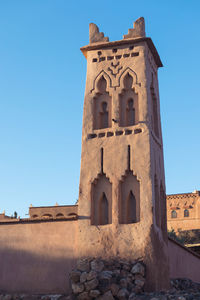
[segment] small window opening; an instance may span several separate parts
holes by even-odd
[[[189,217],[189,210],[185,209],[184,212],[184,217]]]
[[[174,209],[171,213],[171,218],[177,218],[177,213]]]

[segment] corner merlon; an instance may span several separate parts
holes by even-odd
[[[145,21],[143,17],[141,17],[135,21],[133,25],[133,29],[128,29],[128,34],[124,35],[123,38],[124,39],[143,37],[145,37],[146,36],[145,31]]]
[[[109,38],[108,37],[104,37],[104,33],[103,32],[99,32],[99,29],[97,25],[93,23],[90,23],[89,26],[89,42],[90,44],[98,42],[109,42]]]

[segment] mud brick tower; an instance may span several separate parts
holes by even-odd
[[[163,65],[151,39],[145,36],[144,18],[140,18],[134,24],[134,28],[129,30],[122,40],[112,42],[100,32],[96,24],[90,24],[89,32],[90,44],[81,49],[87,60],[87,75],[84,104],[82,140],[82,149],[78,214],[79,218],[79,257],[117,257],[135,259],[142,257],[147,266],[147,290],[157,290],[169,287],[169,279],[167,245],[166,216],[165,181],[159,98],[157,69]]]

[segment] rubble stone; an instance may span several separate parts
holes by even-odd
[[[129,293],[127,289],[125,288],[121,288],[123,289],[120,289],[117,295],[117,299],[122,300],[124,300],[128,299]]]
[[[79,259],[77,263],[77,269],[80,271],[85,272],[89,272],[90,268],[90,263],[88,259],[84,258],[83,259]]]
[[[131,272],[133,274],[139,274],[143,276],[145,275],[145,268],[143,264],[139,262],[138,262],[132,267]]]
[[[87,279],[88,273],[87,272],[83,272],[80,276],[80,283],[84,283]]]
[[[83,292],[84,290],[84,285],[80,283],[75,283],[77,284],[72,284],[72,289],[74,294],[78,294]]]
[[[102,260],[93,260],[91,263],[91,268],[93,271],[100,272],[104,269],[104,264]]]
[[[105,293],[97,299],[101,300],[114,300],[114,298],[111,292],[112,291],[109,291]]]
[[[90,271],[87,275],[87,280],[89,281],[93,279],[97,278],[97,272],[93,271]]]
[[[88,281],[84,283],[86,291],[89,291],[94,289],[98,286],[99,282],[96,278],[95,279]]]
[[[80,293],[77,298],[77,300],[90,300],[91,298],[88,293],[89,292],[82,292],[84,293]]]
[[[100,294],[100,291],[98,290],[91,290],[89,294],[90,296],[91,297],[96,299]]]
[[[81,274],[81,272],[76,270],[74,272],[73,270],[70,274],[70,277],[71,281],[75,283],[79,282]]]

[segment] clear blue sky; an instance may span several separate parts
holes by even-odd
[[[147,36],[151,37],[165,66],[159,72],[161,110],[164,147],[167,193],[191,192],[195,189],[200,190],[200,91],[200,32],[200,1],[177,0],[159,1],[150,0],[104,1],[30,0],[0,0],[0,168],[0,211],[5,209],[7,214],[11,214],[16,210],[22,217],[28,212],[28,208],[31,203],[35,206],[61,204],[74,204],[78,196],[80,164],[82,115],[86,72],[86,61],[79,49],[88,43],[88,29],[90,21],[96,23],[110,40],[118,40],[132,28],[134,20],[141,16],[145,16]]]

